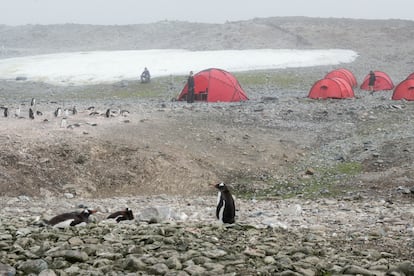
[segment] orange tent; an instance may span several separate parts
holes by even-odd
[[[357,82],[355,77],[353,73],[349,70],[344,68],[339,68],[341,69],[337,69],[330,72],[324,77],[327,78],[335,78],[337,77],[345,79],[351,86],[352,87],[357,87]]]
[[[409,79],[414,79],[414,73],[412,73],[406,78]]]
[[[413,101],[414,99],[414,78],[410,79],[407,79],[399,83],[394,90],[392,97],[392,100],[399,100],[404,99],[409,101]]]
[[[194,90],[195,101],[218,102],[232,102],[245,101],[249,99],[246,94],[241,87],[237,79],[230,73],[224,70],[215,68],[212,68],[201,71],[194,75],[195,91]],[[188,92],[188,88],[186,83],[177,99],[180,101],[186,100]]]
[[[376,80],[374,85],[374,89],[375,91],[386,90],[391,90],[395,87],[391,79],[386,73],[379,71],[374,71],[375,77],[376,75]],[[369,90],[368,84],[369,82],[369,74],[367,74],[364,79],[360,87],[363,90]]]
[[[325,78],[316,82],[312,87],[308,95],[309,98],[316,99],[322,99],[333,98],[337,99],[350,98],[354,98],[354,92],[350,84],[345,80],[341,78]]]

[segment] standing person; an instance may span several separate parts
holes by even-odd
[[[194,101],[194,94],[195,84],[193,75],[193,71],[190,71],[187,82],[187,86],[188,90],[187,95],[187,103],[193,103]]]
[[[374,91],[374,87],[376,79],[375,73],[371,70],[369,74],[369,81],[368,85],[371,96],[372,95]]]

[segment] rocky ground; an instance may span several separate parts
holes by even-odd
[[[237,77],[251,99],[244,103],[189,104],[171,101],[183,86],[184,76],[155,79],[148,86],[131,79],[116,84],[81,87],[58,87],[27,81],[0,81],[0,105],[13,111],[20,106],[22,117],[0,117],[0,214],[0,270],[13,274],[70,275],[311,275],[414,275],[414,242],[413,171],[413,105],[409,102],[390,100],[392,91],[380,91],[372,95],[355,87],[356,99],[317,101],[305,98],[311,85],[336,66],[237,73]],[[62,51],[165,48],[176,48],[196,33],[202,37],[181,48],[198,49],[294,48],[342,48],[354,50],[360,54],[355,63],[340,65],[351,70],[360,82],[371,68],[387,72],[396,84],[412,72],[412,44],[406,38],[413,30],[413,22],[396,20],[376,21],[337,19],[271,18],[215,25],[172,22],[132,26],[83,26],[75,25],[14,27],[0,26],[1,57],[9,57]],[[237,224],[228,228],[214,220],[215,192],[209,185],[218,181],[228,182],[237,198]],[[83,205],[99,210],[87,227],[62,230],[37,226],[38,221],[69,210],[74,210]],[[104,219],[110,212],[127,206],[133,208],[136,219],[128,223],[108,224]],[[36,109],[44,113],[33,120],[27,119],[31,97],[37,98]],[[52,114],[59,107],[69,110],[65,120]],[[108,119],[104,114],[109,108],[112,114]],[[79,113],[69,114],[74,105]]]

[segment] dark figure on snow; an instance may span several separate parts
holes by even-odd
[[[369,76],[369,81],[368,85],[371,96],[372,95],[374,91],[374,87],[376,79],[375,73],[372,71],[370,71]]]
[[[146,83],[150,82],[151,77],[150,74],[149,69],[148,71],[147,67],[145,67],[144,70],[141,75],[141,83]]]
[[[187,82],[187,89],[188,87],[187,96],[187,103],[193,103],[194,101],[194,94],[195,84],[193,75],[193,71],[190,71]]]

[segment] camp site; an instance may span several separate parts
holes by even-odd
[[[216,23],[204,23],[164,20],[155,23],[120,25],[69,24],[0,26],[0,274],[11,275],[409,275],[414,274],[414,153],[414,80],[413,53],[414,21],[402,19],[366,19],[283,16]],[[142,81],[140,77],[145,67],[150,71],[150,81]],[[194,81],[190,88],[194,101],[188,102],[190,70]],[[376,81],[370,84],[371,70]]]

